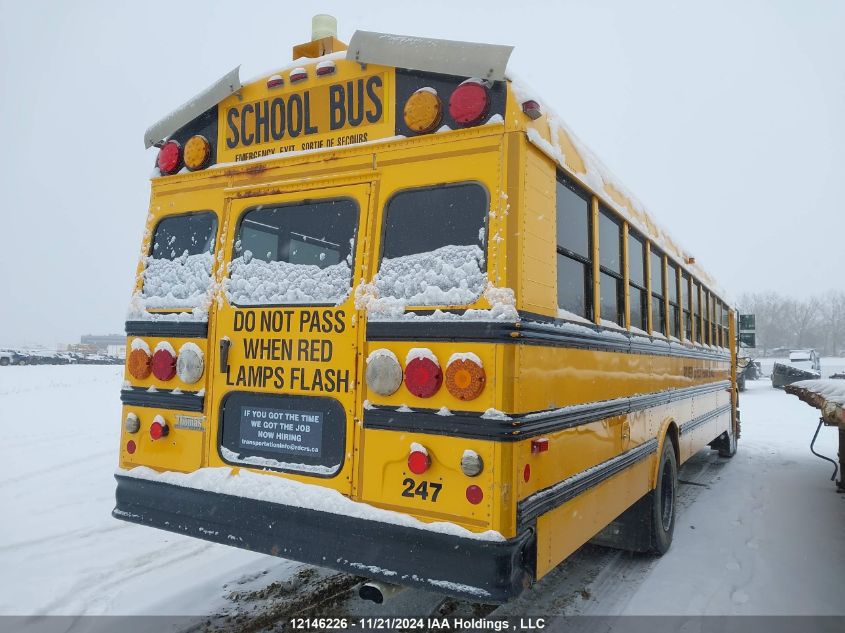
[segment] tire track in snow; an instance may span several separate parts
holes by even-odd
[[[26,480],[41,477],[50,477],[55,474],[55,471],[71,468],[81,463],[90,462],[95,459],[115,454],[115,450],[106,450],[87,454],[79,458],[58,464],[51,464],[49,468],[43,468],[39,470],[22,473],[14,477],[0,481],[0,488],[14,484]],[[100,470],[99,464],[95,469]],[[92,464],[92,471],[94,468],[94,464]]]
[[[187,541],[173,543],[168,550],[147,552],[128,559],[117,565],[110,561],[106,563],[113,566],[93,570],[80,576],[73,584],[35,613],[40,616],[58,613],[72,613],[76,615],[96,615],[104,613],[111,602],[112,590],[117,579],[124,585],[127,581],[179,563],[198,555],[215,546],[214,543]]]

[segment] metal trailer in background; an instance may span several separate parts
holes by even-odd
[[[834,464],[834,472],[830,480],[835,480],[838,472],[837,492],[845,492],[845,482],[842,475],[845,458],[845,379],[830,379],[808,380],[794,383],[785,387],[786,392],[797,396],[803,401],[820,410],[821,414],[819,423],[810,446],[811,453]],[[822,425],[837,427],[839,436],[838,464],[831,458],[821,455],[814,450],[814,444]]]

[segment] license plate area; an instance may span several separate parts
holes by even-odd
[[[221,459],[228,464],[323,477],[333,477],[342,470],[345,454],[346,414],[341,404],[332,398],[266,394],[247,392],[231,392],[225,397],[221,410],[219,449]]]

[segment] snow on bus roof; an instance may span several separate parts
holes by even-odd
[[[538,96],[537,92],[509,68],[505,78],[510,82],[512,91],[519,104],[531,99],[538,103],[546,116],[527,124],[527,136],[529,141],[563,168],[567,174],[573,177],[599,197],[640,233],[653,242],[682,268],[695,277],[709,289],[724,300],[728,300],[727,296],[710,275],[697,264],[688,262],[692,257],[659,225],[641,202],[629,192],[601,161],[572,131],[548,104]]]

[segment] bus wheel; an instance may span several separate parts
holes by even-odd
[[[675,524],[676,512],[678,468],[673,444],[668,434],[664,441],[656,485],[653,494],[651,525],[651,547],[653,551],[661,555],[668,551],[672,541]]]

